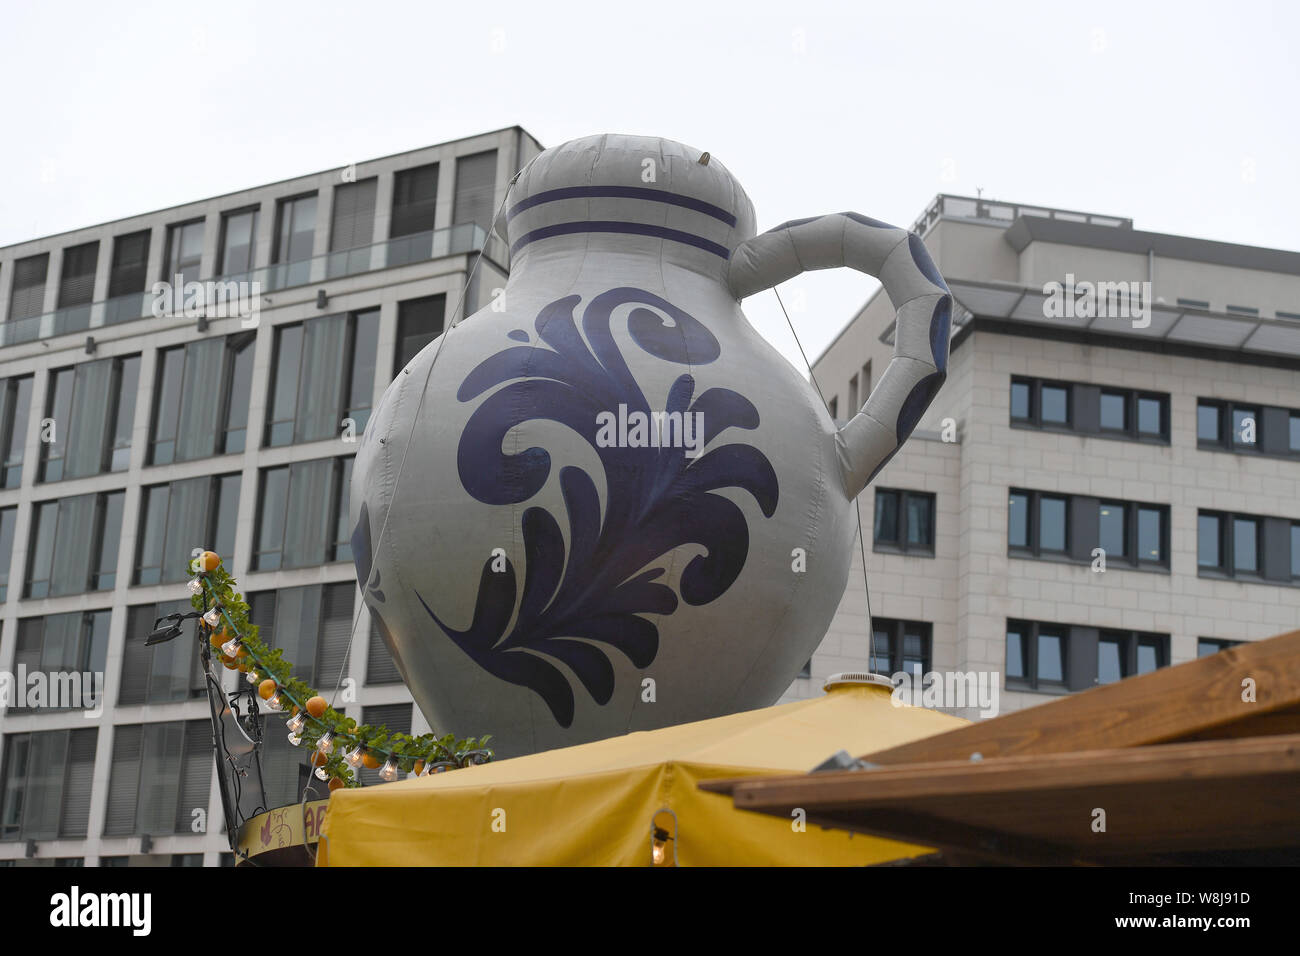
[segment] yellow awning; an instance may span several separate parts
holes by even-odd
[[[862,865],[915,856],[926,848],[808,826],[801,832],[790,821],[734,810],[730,797],[696,789],[702,779],[807,771],[841,749],[857,756],[959,727],[967,722],[933,710],[894,706],[888,687],[841,684],[820,697],[379,786],[335,791],[331,798],[319,846],[317,865],[651,865],[651,828],[657,814],[670,833],[668,856],[680,865]]]

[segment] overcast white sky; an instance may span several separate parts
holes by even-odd
[[[547,146],[590,133],[623,132],[665,136],[711,152],[740,179],[756,206],[760,230],[792,218],[850,209],[907,227],[937,192],[962,193],[1132,217],[1136,228],[1300,250],[1300,54],[1300,3],[952,3],[676,2],[532,3],[237,2],[132,4],[3,0],[4,147],[0,152],[0,246],[509,125],[520,124]],[[839,269],[786,284],[803,292],[806,309],[794,317],[809,358],[816,357],[875,286],[871,279]],[[803,366],[770,292],[746,302],[748,316],[799,368]]]

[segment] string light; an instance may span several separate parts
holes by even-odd
[[[211,628],[216,628],[220,622],[221,618],[220,612],[218,608],[214,607],[208,611],[203,615],[202,620]]]
[[[397,779],[399,773],[397,756],[392,754],[379,773],[380,778],[386,782],[391,782]]]
[[[306,715],[304,711],[299,711],[299,713],[291,718],[286,725],[293,735],[300,735],[306,725]]]
[[[302,739],[301,735],[295,732],[289,734],[287,739],[292,746],[297,747],[301,745]]]
[[[221,652],[228,657],[237,657],[241,644],[240,637],[236,636],[221,645]]]
[[[317,742],[317,749],[320,753],[328,755],[333,752],[334,748],[333,742],[335,735],[332,731],[327,731],[324,735],[319,738]]]
[[[187,586],[191,594],[196,596],[203,593],[203,585],[201,581],[197,579],[193,579],[188,582]]]

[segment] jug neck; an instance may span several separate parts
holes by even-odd
[[[581,232],[527,238],[524,242],[517,241],[511,252],[510,281],[572,282],[582,276],[606,276],[620,283],[633,283],[640,277],[643,284],[659,286],[665,273],[682,270],[704,277],[724,286],[731,249],[707,238],[662,228],[657,235],[637,223],[637,232],[627,231],[630,224],[586,222]]]

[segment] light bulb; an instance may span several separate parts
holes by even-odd
[[[188,582],[188,589],[192,595],[198,595],[204,592],[202,582],[196,579],[193,579]]]
[[[283,710],[284,706],[279,694],[276,694],[265,702],[269,710],[275,712],[279,712]]]
[[[317,742],[317,750],[323,754],[330,754],[334,749],[334,733],[327,731],[324,735],[319,738]]]
[[[654,865],[658,866],[663,864],[665,857],[665,851],[666,847],[663,843],[656,841],[653,846],[652,855]]]
[[[299,711],[299,713],[291,718],[287,723],[288,729],[295,734],[300,734],[305,727],[306,723],[306,715],[305,711]]]
[[[290,733],[288,736],[288,740],[291,745],[295,747],[300,746],[302,739],[298,733]]]
[[[354,768],[361,766],[363,755],[363,747],[359,745],[346,753],[343,760],[350,766]]]
[[[253,685],[257,685],[260,681],[260,675],[254,670],[249,670],[246,674],[246,678],[247,682]]]
[[[661,827],[655,826],[652,833],[652,861],[653,865],[658,866],[664,865],[666,858],[667,841],[671,838],[670,834]]]
[[[208,626],[213,628],[217,627],[221,619],[219,610],[214,607],[205,613],[202,619]]]
[[[241,642],[238,636],[232,638],[221,646],[222,653],[229,657],[237,657]]]
[[[394,755],[389,758],[379,773],[380,778],[386,782],[391,782],[397,779],[399,773],[398,768],[397,757]]]
[[[314,772],[315,776],[322,781],[327,781],[330,775],[324,767],[319,767]]]

